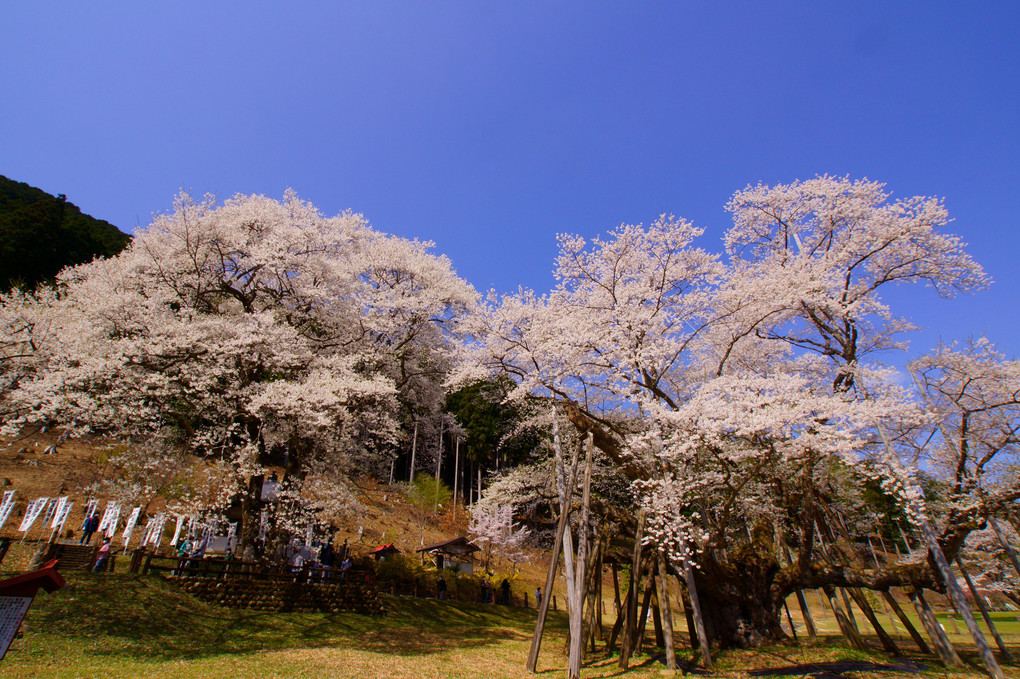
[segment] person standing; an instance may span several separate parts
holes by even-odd
[[[437,598],[440,600],[445,600],[447,592],[447,584],[442,574],[440,574],[437,583]]]
[[[535,594],[536,604],[536,608],[540,607],[542,603],[542,591],[541,587],[536,587]]]
[[[92,536],[98,528],[100,521],[98,514],[94,513],[86,518],[82,525],[82,530],[83,532],[79,544],[89,544]]]
[[[511,585],[508,579],[504,578],[500,585],[501,591],[501,604],[506,606],[510,606]]]
[[[96,562],[92,571],[97,573],[105,570],[112,548],[110,538],[104,538],[103,544],[102,544],[97,553],[97,557]]]

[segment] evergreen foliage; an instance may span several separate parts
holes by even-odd
[[[131,238],[111,224],[82,213],[78,207],[67,201],[64,195],[54,196],[22,182],[18,182],[0,175],[0,290],[7,290],[13,287],[31,289],[40,283],[52,280],[60,270],[66,267],[117,254],[130,242]]]

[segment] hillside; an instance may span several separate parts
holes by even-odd
[[[0,175],[0,290],[6,290],[15,285],[30,288],[44,281],[52,279],[64,267],[87,262],[93,259],[118,254],[132,239],[108,222],[84,214],[62,195],[54,196],[30,185]]]
[[[18,501],[11,516],[0,531],[0,536],[20,540],[23,536],[17,529],[27,501],[40,497],[68,496],[75,504],[65,526],[76,534],[84,516],[84,488],[97,481],[104,473],[105,446],[102,440],[89,441],[72,439],[60,442],[59,429],[12,439],[0,439],[0,490],[16,489]],[[401,484],[390,486],[367,477],[355,479],[360,510],[343,525],[336,527],[336,541],[343,542],[346,538],[356,554],[366,554],[377,546],[391,542],[404,554],[414,555],[421,543],[430,544],[467,534],[468,514],[460,504],[455,511],[450,506],[432,520],[421,535]],[[533,593],[535,587],[543,583],[547,566],[547,554],[536,550],[530,562],[522,565],[515,591]],[[29,540],[46,538],[49,533],[38,521],[28,535]],[[150,514],[160,509],[161,502],[157,500],[147,509]],[[493,564],[493,570],[499,570],[500,564]],[[196,457],[194,465],[202,464]]]

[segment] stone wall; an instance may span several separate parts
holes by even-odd
[[[377,589],[366,582],[341,581],[299,584],[281,580],[254,580],[169,576],[167,580],[176,584],[190,594],[204,601],[234,608],[281,612],[295,612],[356,613],[370,615],[382,615],[384,611]]]

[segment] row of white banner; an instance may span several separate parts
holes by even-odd
[[[58,498],[39,498],[29,502],[18,530],[26,534],[42,515],[44,525],[48,522],[50,529],[59,532],[63,529],[74,503],[64,497]],[[170,516],[163,511],[146,520],[140,545],[158,547],[162,540]],[[108,501],[95,533],[113,539],[117,531],[122,509],[119,501]],[[176,525],[170,544],[175,546],[184,528],[190,533],[198,529],[213,528],[199,525],[195,516],[175,515]],[[128,516],[122,534],[124,549],[128,547],[141,513],[141,507],[134,507]],[[0,529],[5,524],[15,506],[15,490],[4,491],[0,506]],[[99,500],[90,500],[85,512],[86,519],[97,513]]]

